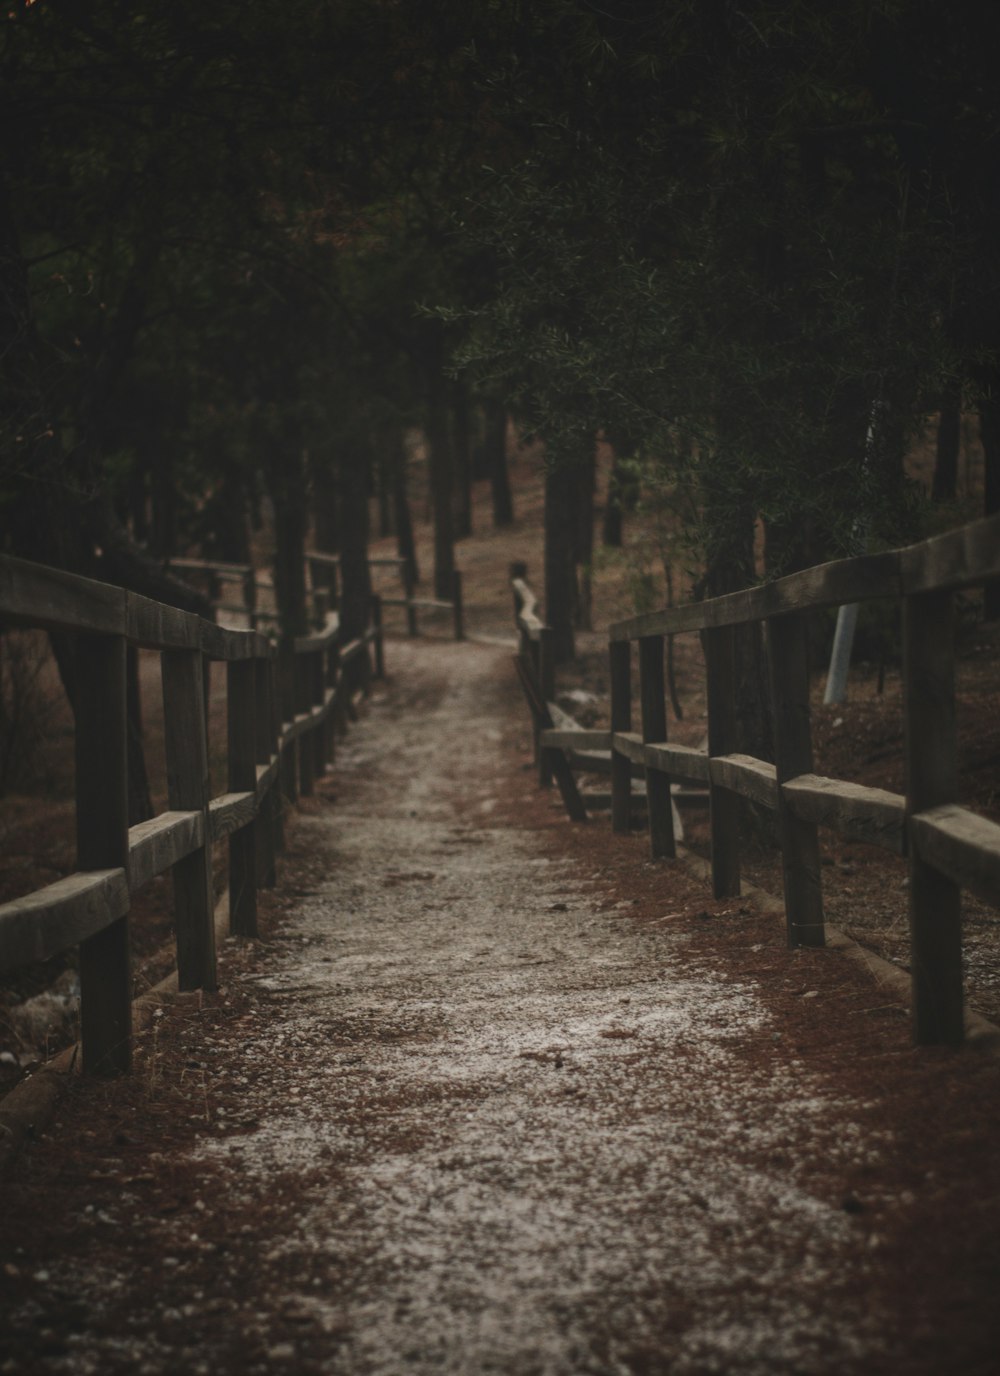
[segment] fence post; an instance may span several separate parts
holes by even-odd
[[[325,673],[324,664],[324,651],[318,650],[310,654],[307,669],[310,682],[312,704],[314,709],[322,709],[324,702]],[[322,779],[325,773],[327,764],[326,749],[325,716],[318,723],[310,733],[310,748],[313,758],[314,779]]]
[[[462,572],[455,568],[452,577],[453,602],[454,636],[456,641],[464,640],[464,622]]]
[[[77,640],[76,662],[77,684],[75,746],[77,867],[81,870],[128,868],[128,811],[126,709],[126,643],[123,636],[80,635]],[[81,942],[79,950],[81,993],[81,1035],[84,1071],[88,1074],[127,1072],[131,1064],[131,978],[128,915]]]
[[[180,990],[216,988],[216,966],[212,853],[208,811],[209,785],[204,697],[203,654],[196,650],[171,650],[162,653],[161,662],[169,807],[173,810],[200,811],[203,821],[204,837],[202,846],[173,865],[178,977]]]
[[[533,647],[532,657],[536,671],[536,679],[542,701],[545,705],[554,699],[555,692],[555,670],[552,645],[552,632],[548,626],[541,626],[537,632],[537,641],[531,642]],[[540,738],[536,730],[535,744],[539,776],[539,782],[542,787],[551,787],[553,780],[553,773],[548,752],[540,748]]]
[[[297,706],[295,651],[293,639],[284,635],[279,642],[278,666],[279,712],[279,734],[285,723],[293,725]],[[298,798],[298,738],[294,737],[285,744],[281,754],[280,776],[282,793],[287,802],[294,804]]]
[[[255,754],[256,764],[268,767],[271,762],[274,747],[270,693],[270,661],[262,656],[253,659],[255,682]],[[273,888],[276,882],[274,797],[277,785],[273,781],[259,801],[255,822],[259,886]]]
[[[612,641],[609,646],[611,701],[611,732],[630,732],[632,717],[631,694],[631,641]],[[631,763],[628,757],[616,751],[612,740],[611,771],[612,801],[612,824],[614,833],[628,833],[631,822]]]
[[[667,742],[666,691],[664,661],[664,638],[660,635],[639,638],[640,700],[641,706],[642,737],[644,742]],[[671,780],[665,772],[647,767],[645,771],[649,824],[650,849],[652,857],[675,857],[676,851],[671,800]]]
[[[381,679],[385,678],[384,642],[383,629],[382,600],[380,595],[376,593],[372,595],[371,608],[372,623],[374,630],[375,679]]]
[[[406,601],[407,625],[408,635],[415,638],[418,634],[417,610],[413,601],[415,587],[411,570],[408,565],[404,565],[402,572],[404,588],[404,594]]]
[[[810,718],[808,650],[805,612],[793,612],[767,620],[767,642],[774,726],[778,827],[781,847],[788,942],[792,946],[822,947],[825,943],[820,861],[817,824],[794,817],[786,803],[781,785],[787,780],[813,770]]]
[[[256,632],[258,625],[258,619],[256,610],[257,600],[257,590],[256,573],[252,564],[248,569],[243,582],[244,599],[247,612],[249,629]]]
[[[708,726],[708,751],[710,758],[731,753],[736,749],[735,670],[735,629],[730,626],[706,628],[703,632],[703,649],[706,667]],[[712,881],[714,898],[738,897],[741,890],[740,863],[740,800],[735,793],[710,781],[709,790]]]
[[[903,605],[903,670],[907,816],[957,800],[956,729],[954,690],[954,603],[950,591],[907,596]],[[960,897],[960,886],[922,859],[908,846],[913,1035],[916,1043],[960,1045],[964,1037]]]
[[[285,796],[284,791],[286,766],[285,761],[285,749],[282,745],[282,726],[280,667],[279,654],[275,654],[268,662],[269,691],[268,696],[271,719],[271,738],[277,759],[277,777],[270,791],[272,818],[276,852],[281,853],[285,851],[284,819]]]
[[[296,714],[308,714],[312,710],[314,687],[312,653],[294,653],[293,666]],[[298,747],[299,791],[302,797],[311,797],[314,793],[316,755],[311,730],[307,730],[297,737]]]
[[[256,665],[253,659],[228,661],[227,666],[227,708],[228,788],[230,792],[256,792],[257,739],[256,730]],[[229,927],[231,933],[249,937],[257,936],[257,830],[255,819],[229,836]]]

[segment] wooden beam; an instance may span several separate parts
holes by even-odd
[[[901,795],[882,790],[811,774],[805,774],[781,784],[782,792],[790,809],[795,816],[827,827],[853,840],[872,844],[902,856],[906,853],[905,800]]]
[[[774,765],[745,754],[733,753],[709,758],[709,779],[711,784],[728,790],[772,810],[777,808],[778,790]]]
[[[649,636],[639,640],[639,664],[642,743],[664,743],[667,739],[666,689],[664,653],[664,640],[662,636]],[[675,858],[676,851],[669,775],[662,770],[646,765],[646,785],[651,858]]]
[[[190,854],[204,844],[204,817],[200,811],[168,811],[129,829],[128,881],[130,890],[134,893],[156,876],[169,870],[177,861]]]
[[[173,868],[178,975],[179,989],[216,988],[216,963],[214,921],[214,902],[208,815],[209,787],[202,655],[199,651],[177,650],[164,652],[161,665],[169,805],[173,810],[196,811],[202,815],[205,842],[195,851],[179,860]]]
[[[1000,825],[958,806],[947,804],[912,816],[909,820],[911,843],[921,860],[947,876],[962,888],[970,890],[988,903],[1000,908]]]
[[[813,771],[809,694],[809,674],[806,618],[802,612],[772,617],[767,623],[767,643],[774,731],[777,781],[782,783]],[[779,790],[777,800],[779,838],[781,846],[787,933],[790,946],[823,946],[825,939],[817,823],[794,814],[783,792]]]
[[[737,743],[737,725],[735,695],[735,646],[733,629],[728,626],[716,626],[705,630],[702,640],[706,669],[706,684],[708,715],[708,752],[710,756],[723,756],[735,751]],[[714,897],[719,898],[739,896],[741,889],[740,812],[737,796],[712,779],[710,767],[708,776],[710,819],[712,883]]]
[[[82,871],[117,869],[127,870],[129,854],[126,724],[126,642],[124,636],[81,635],[77,640],[75,714],[77,868]],[[85,1073],[102,1075],[128,1071],[131,1065],[131,972],[128,919],[124,914],[81,942],[79,954],[81,989],[81,1034]]]
[[[50,959],[102,931],[127,915],[130,901],[126,870],[117,868],[70,875],[21,898],[0,905],[0,972],[13,971],[25,965]]]
[[[232,934],[247,937],[257,937],[257,832],[253,824],[256,808],[256,715],[256,665],[254,661],[230,662],[227,667],[227,747],[229,796],[235,800],[242,796],[246,803],[236,802],[225,810],[228,818],[236,824],[229,837],[229,929]]]

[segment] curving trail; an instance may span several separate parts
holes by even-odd
[[[436,643],[390,645],[391,686],[379,690],[339,751],[333,780],[295,829],[295,900],[268,947],[229,956],[227,985],[213,1020],[170,1015],[199,1105],[187,1140],[144,1143],[144,1163],[88,1223],[83,1202],[76,1238],[11,1309],[9,1372],[296,1372],[431,1376],[611,1376],[634,1373],[842,1376],[885,1369],[884,1322],[865,1294],[873,1256],[868,1229],[796,1178],[799,1152],[851,1169],[877,1163],[881,1144],[853,1126],[852,1103],[832,1097],[792,1060],[753,1072],[734,1047],[777,1035],[759,992],[685,953],[668,922],[638,927],[609,902],[599,865],[574,871],[517,822],[510,795],[535,787],[521,763],[525,733],[506,649]],[[56,1332],[55,1350],[28,1352],[29,1332]],[[79,1318],[68,1336],[58,1317],[71,1294]]]

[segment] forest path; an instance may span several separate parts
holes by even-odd
[[[877,1171],[882,1144],[788,1047],[758,987],[699,957],[668,920],[691,901],[691,881],[679,867],[655,866],[664,917],[639,926],[595,858],[575,867],[518,817],[537,789],[525,766],[527,727],[507,650],[492,644],[391,642],[389,674],[339,748],[335,768],[295,826],[289,900],[268,943],[229,951],[223,993],[194,1017],[181,999],[160,1020],[163,1051],[146,1046],[147,1098],[175,1104],[157,1132],[137,1109],[119,1123],[104,1173],[85,1155],[71,1213],[13,1257],[5,1373],[289,1373],[546,1376],[855,1373],[902,1369],[871,1283],[879,1241],[839,1194],[812,1190],[798,1163],[820,1160],[834,1176]]]

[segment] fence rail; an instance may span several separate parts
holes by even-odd
[[[1000,579],[1000,516],[993,516],[907,548],[829,563],[744,591],[622,620],[610,626],[611,731],[594,732],[548,729],[534,711],[540,768],[546,778],[557,756],[572,765],[610,747],[613,828],[624,833],[632,822],[632,776],[637,767],[645,773],[652,855],[670,857],[676,853],[669,795],[672,781],[705,784],[710,795],[712,889],[719,899],[740,894],[740,798],[777,812],[788,939],[791,945],[823,945],[825,939],[818,829],[820,825],[908,858],[913,1033],[918,1044],[960,1044],[964,1035],[960,895],[963,888],[1000,907],[1000,826],[959,805],[956,758],[954,593]],[[813,773],[806,621],[809,611],[880,598],[902,602],[905,796]],[[754,621],[764,624],[777,757],[773,763],[737,752],[734,628]],[[682,632],[701,633],[707,672],[708,751],[697,751],[668,742],[664,674],[665,637]],[[541,701],[551,698],[551,677],[543,689],[545,629],[530,588],[514,579],[515,612],[525,661],[533,668]],[[638,643],[640,731],[632,730],[633,643]]]
[[[260,606],[261,583],[254,566],[178,556],[167,561],[167,568],[182,575],[201,576],[207,583],[208,596],[214,611],[247,616],[250,629],[256,629],[263,623],[276,624],[280,619],[278,611]],[[464,614],[462,573],[455,569],[452,575],[452,597],[448,599],[418,597],[408,571],[408,561],[402,557],[378,556],[368,558],[369,568],[385,568],[398,570],[403,590],[401,597],[379,596],[378,602],[381,607],[397,607],[405,609],[408,635],[419,635],[419,611],[424,610],[442,610],[451,612],[455,640],[464,639]],[[340,555],[311,551],[305,555],[314,617],[318,625],[323,625],[327,611],[338,606],[338,579],[341,562]],[[237,583],[243,588],[243,600],[237,603],[226,597],[222,590],[224,583]]]
[[[0,905],[0,972],[80,947],[82,1065],[88,1074],[126,1070],[131,1062],[131,976],[128,919],[132,895],[158,874],[173,873],[178,980],[181,990],[216,987],[212,845],[229,840],[229,929],[246,937],[257,934],[257,888],[274,884],[275,855],[283,846],[283,802],[309,793],[333,756],[333,715],[352,711],[353,665],[373,645],[377,674],[384,666],[381,627],[377,618],[359,639],[342,645],[338,617],[330,612],[317,633],[278,643],[253,630],[232,630],[125,590],[0,555],[0,623],[76,635],[75,717],[77,872],[25,897]],[[128,827],[126,653],[129,647],[158,651],[161,657],[169,810],[138,826]],[[205,668],[208,661],[226,662],[228,774],[226,793],[209,797]]]

